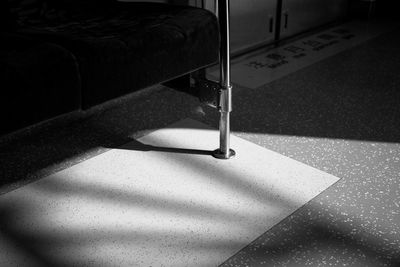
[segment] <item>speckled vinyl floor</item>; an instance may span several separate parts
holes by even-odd
[[[339,178],[232,135],[231,143],[237,153],[231,160],[218,160],[210,155],[218,144],[219,132],[196,121],[185,119],[59,172],[55,173],[0,197],[0,205],[3,217],[7,218],[0,232],[0,266],[12,266],[27,267],[42,266],[43,259],[52,266],[72,266],[103,267],[114,266],[129,267],[136,266],[209,267],[217,266],[262,234],[339,180]],[[20,251],[14,243],[16,236],[35,244],[30,250],[40,251],[41,259]]]
[[[400,266],[400,36],[400,30],[394,30],[255,89],[236,87],[234,93],[234,111],[232,115],[232,129],[237,136],[341,178],[341,180],[292,214],[227,260],[222,266]],[[1,139],[0,144],[0,161],[1,193],[6,193],[49,174],[54,173],[139,137],[151,131],[189,117],[216,128],[219,116],[214,110],[198,104],[197,100],[184,94],[165,88],[157,87],[140,94],[130,96],[83,115],[73,116],[44,124]],[[14,242],[22,250],[43,260],[43,252],[30,245],[47,240],[32,240],[23,235],[14,235]],[[8,224],[5,207],[0,207],[0,228]]]

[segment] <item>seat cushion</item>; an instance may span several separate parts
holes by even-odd
[[[1,1],[0,4],[0,29],[2,32],[5,31],[10,31],[15,29],[16,23],[16,17],[12,14],[10,10],[9,3],[6,1]]]
[[[105,5],[99,5],[87,9],[83,8],[69,15],[67,20],[57,18],[31,24],[29,28],[24,28],[24,33],[49,42],[55,43],[64,47],[73,53],[78,60],[82,81],[82,99],[84,107],[88,107],[141,88],[165,81],[212,63],[218,60],[219,37],[217,20],[214,15],[205,10],[196,8],[155,3],[134,3],[112,2]]]
[[[49,22],[59,21],[57,22],[65,21],[73,16],[74,13],[83,11],[86,9],[92,9],[95,7],[101,6],[115,1],[117,0],[5,0],[1,2],[8,5],[10,12],[16,19],[20,25],[29,25],[39,23],[44,21]]]
[[[1,33],[0,38],[0,119],[2,123],[0,134],[7,133],[27,126],[80,108],[80,87],[79,74],[77,64],[72,54],[67,50],[59,46],[34,40],[11,33]]]

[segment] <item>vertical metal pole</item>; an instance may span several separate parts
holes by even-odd
[[[230,148],[230,113],[232,110],[232,90],[230,72],[230,35],[229,28],[230,30],[229,21],[229,0],[217,0],[217,5],[221,39],[220,54],[220,83],[221,87],[219,108],[220,114],[219,131],[220,129],[220,148],[214,151],[214,157],[221,159],[228,159],[235,156],[235,151]]]

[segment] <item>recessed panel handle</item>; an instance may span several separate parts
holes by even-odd
[[[288,27],[288,19],[289,15],[287,11],[283,13],[284,17],[284,28],[287,29]]]
[[[273,16],[270,16],[269,19],[269,32],[272,33],[273,33],[274,29],[274,20]]]

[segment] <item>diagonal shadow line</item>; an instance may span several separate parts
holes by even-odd
[[[233,170],[225,170],[217,169],[216,172],[212,172],[206,168],[198,159],[194,162],[184,157],[183,156],[179,162],[181,164],[186,164],[196,170],[207,173],[215,178],[218,183],[226,187],[234,190],[263,203],[267,203],[271,204],[274,203],[283,207],[288,206],[292,206],[292,200],[286,196],[282,198],[277,199],[266,194],[265,190],[257,190],[257,185],[245,180],[241,177]],[[203,155],[210,155],[211,151],[177,148],[171,148],[159,146],[152,146],[146,145],[135,140],[133,140],[128,144],[117,149],[122,149],[144,151],[149,151],[158,149],[162,152],[172,151],[177,153],[182,152],[187,153],[200,153]],[[165,153],[158,154],[163,158],[169,156]]]
[[[24,203],[16,203],[16,205],[10,202],[5,205],[0,205],[0,235],[5,238],[5,241],[17,246],[20,251],[29,257],[29,264],[36,266],[50,267],[72,266],[65,263],[62,258],[68,255],[68,248],[74,248],[87,246],[115,244],[115,242],[144,244],[143,242],[151,246],[158,247],[161,239],[170,238],[171,233],[167,231],[139,230],[125,230],[113,228],[105,229],[102,231],[95,231],[89,228],[84,233],[74,228],[64,228],[59,231],[54,231],[54,229],[49,229],[45,232],[28,230],[20,227],[14,222],[25,213],[32,209],[32,204]],[[220,239],[213,236],[207,238],[190,240],[190,243],[182,242],[182,239],[191,233],[174,233],[171,234],[178,237],[169,243],[168,249],[188,250],[188,248],[211,253],[218,251],[224,252],[229,247],[243,247],[248,243],[226,236]],[[53,247],[62,246],[66,252],[60,251],[63,256],[59,257],[51,252]],[[79,266],[88,265],[83,260]],[[74,260],[78,258],[71,255]],[[0,258],[2,253],[0,250]],[[100,266],[99,262],[96,266]],[[32,263],[39,263],[37,265]]]
[[[240,220],[246,218],[246,215],[242,215],[234,212],[221,209],[214,207],[204,207],[200,204],[192,203],[190,205],[182,200],[177,200],[172,198],[168,199],[155,195],[150,195],[137,191],[130,190],[129,192],[115,191],[109,188],[98,185],[78,183],[75,181],[73,185],[63,182],[46,179],[48,180],[43,180],[38,184],[31,185],[36,189],[45,194],[49,193],[56,194],[65,194],[69,196],[76,195],[80,195],[99,200],[106,200],[109,202],[123,203],[132,206],[139,206],[146,207],[155,211],[159,211],[168,212],[172,214],[184,214],[188,216],[195,216],[202,219],[211,219],[215,221],[236,223],[239,225]]]
[[[141,151],[146,152],[152,151],[157,152],[175,153],[179,154],[183,154],[200,155],[212,156],[213,151],[205,150],[193,149],[183,148],[167,147],[155,146],[142,143],[136,140],[132,143],[129,143],[129,147],[125,146],[120,147],[119,149],[124,149]]]
[[[162,210],[173,213],[179,211],[188,215],[217,219],[220,221],[232,220],[236,220],[243,217],[233,212],[212,207],[208,207],[204,208],[199,206],[192,206],[188,208],[186,203],[172,199],[166,199],[155,196],[148,196],[139,192],[130,193],[124,192],[118,192],[96,185],[86,186],[82,184],[71,185],[67,183],[62,183],[51,180],[45,180],[36,186],[37,189],[55,193],[60,193],[60,188],[62,188],[62,192],[67,192],[70,194],[84,195],[96,199],[102,199],[106,198],[109,201],[113,201],[122,202],[129,205],[136,203],[141,203],[156,210]],[[292,208],[294,204],[290,198],[280,196],[276,197],[276,193],[272,195],[264,191],[256,190],[257,185],[245,181],[232,170],[228,172],[217,170],[217,172],[211,172],[201,164],[188,160],[183,157],[180,164],[185,164],[213,176],[218,183],[256,201],[270,206],[279,207],[283,209]],[[155,151],[191,154],[211,155],[212,151],[193,149],[188,149],[147,145],[135,140],[130,140],[132,141],[117,149],[123,149],[135,151]],[[165,154],[160,154],[161,157],[169,156]]]
[[[139,244],[143,242],[152,243],[156,245],[162,240],[174,237],[169,244],[171,248],[190,244],[191,248],[202,248],[206,244],[209,249],[223,249],[230,246],[236,247],[239,245],[245,245],[248,243],[231,236],[216,236],[209,232],[206,235],[191,239],[189,243],[182,241],[189,236],[193,236],[192,232],[183,227],[182,231],[168,231],[152,229],[121,229],[113,227],[101,227],[102,232],[90,227],[81,228],[67,227],[60,228],[60,231],[55,231],[52,227],[47,227],[39,230],[30,228],[26,229],[19,226],[14,222],[31,208],[28,204],[19,203],[17,211],[14,206],[5,205],[0,207],[0,213],[3,217],[0,220],[0,233],[15,237],[20,236],[16,240],[23,241],[27,245],[39,246],[40,245],[44,247],[55,243],[73,247],[80,245],[91,245],[95,242],[112,242],[116,240],[120,242],[136,242]],[[28,217],[33,219],[32,221],[36,223],[37,217]],[[40,218],[44,221],[46,218]]]
[[[268,192],[264,190],[258,190],[260,185],[246,181],[231,169],[223,169],[225,170],[218,169],[211,171],[208,167],[196,158],[196,162],[184,157],[179,157],[179,164],[187,165],[194,169],[213,177],[214,181],[238,193],[239,192],[245,196],[249,197],[258,202],[270,205],[274,205],[282,207],[293,207],[294,203],[290,196],[281,191],[273,193],[274,192]],[[146,145],[137,140],[133,139],[130,142],[120,147],[113,147],[110,149],[122,149],[134,151],[150,151],[148,150],[142,150]],[[159,154],[160,157],[167,157],[170,161],[172,158],[165,154]],[[169,148],[165,150],[179,151],[179,148]],[[190,151],[193,149],[183,149],[184,151],[188,150]],[[178,159],[174,160],[178,162]]]
[[[33,239],[29,239],[19,230],[11,229],[16,226],[12,222],[18,212],[15,211],[16,206],[0,206],[0,236],[3,238],[2,242],[6,242],[16,247],[31,259],[29,264],[33,266],[54,267],[61,266],[44,252],[44,250],[39,249],[38,242]],[[2,251],[0,251],[0,260],[2,255],[1,256]]]

